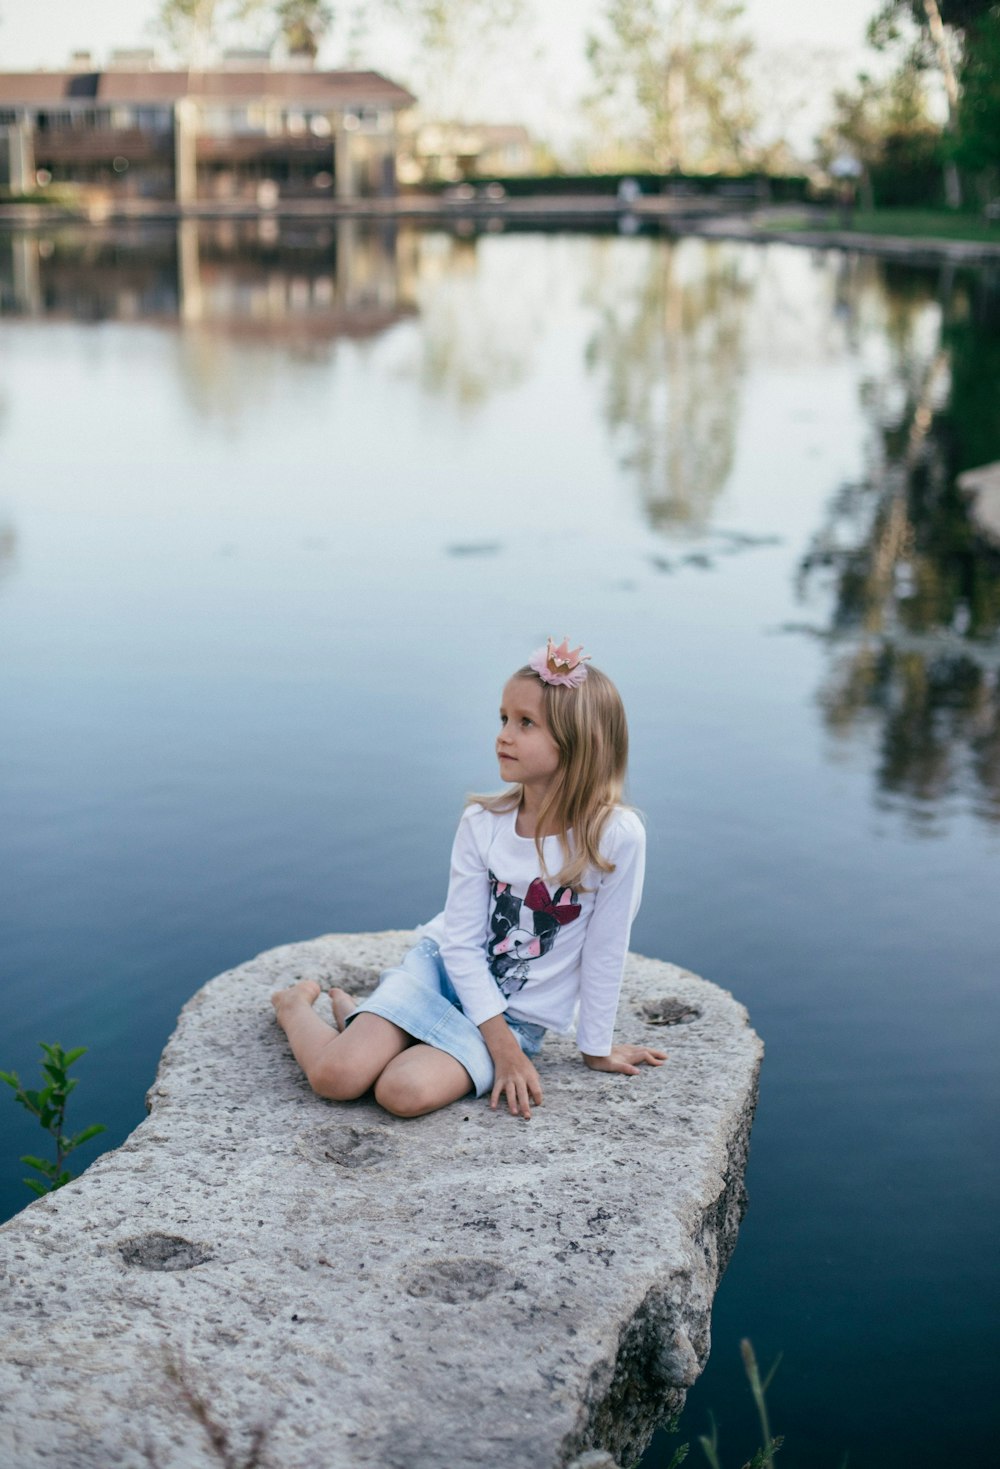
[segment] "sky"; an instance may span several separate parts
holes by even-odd
[[[771,59],[768,93],[780,105],[784,130],[802,150],[823,122],[831,86],[847,84],[873,59],[864,43],[865,25],[879,7],[878,0],[839,0],[835,6],[823,0],[745,0],[744,24],[762,51],[762,68]],[[529,0],[532,21],[502,56],[494,52],[489,75],[468,77],[466,97],[456,93],[454,110],[468,117],[470,104],[479,109],[479,120],[524,122],[559,145],[571,138],[578,103],[590,81],[585,52],[586,34],[596,26],[603,0]],[[151,45],[159,0],[0,0],[0,70],[64,67],[72,50],[89,48],[99,66],[114,47]],[[399,26],[384,22],[372,24],[360,63],[411,84],[412,40]],[[319,59],[325,65],[344,64],[345,37],[335,30]],[[350,6],[333,6],[343,14]]]

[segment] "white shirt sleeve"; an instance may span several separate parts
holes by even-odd
[[[441,957],[467,1016],[477,1026],[507,1009],[507,1001],[489,972],[485,947],[491,895],[487,848],[491,817],[481,806],[471,806],[463,813],[453,845],[448,893],[443,918],[443,938],[440,944]]]
[[[611,1053],[614,1027],[631,927],[641,899],[645,861],[645,831],[637,814],[627,811],[620,815],[616,846],[608,855],[615,864],[614,872],[602,874],[585,937],[581,961],[580,1002],[577,1036],[578,1049],[585,1055],[606,1056]]]

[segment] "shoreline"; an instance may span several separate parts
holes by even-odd
[[[627,204],[608,195],[549,196],[455,199],[428,194],[361,200],[279,200],[273,208],[262,208],[252,201],[205,201],[183,207],[172,201],[123,201],[113,204],[97,201],[79,208],[53,204],[0,204],[0,226],[29,231],[64,225],[102,226],[126,223],[167,224],[226,221],[324,222],[347,219],[423,224],[448,224],[500,232],[507,226],[585,229],[596,226],[616,226],[623,235],[641,232],[644,226],[657,225],[665,234],[755,243],[784,243],[812,249],[837,249],[919,263],[987,264],[1000,261],[1000,239],[995,243],[946,237],[876,234],[824,227],[818,216],[815,228],[782,226],[780,205],[747,212],[734,212],[730,201],[667,196],[643,196]],[[799,221],[804,213],[800,206],[789,206],[785,213]]]

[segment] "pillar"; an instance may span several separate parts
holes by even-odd
[[[197,166],[196,155],[198,112],[197,105],[192,98],[180,98],[174,106],[174,148],[175,200],[182,207],[195,203],[197,199]]]
[[[345,126],[342,117],[335,131],[334,152],[335,195],[337,199],[349,199],[355,196],[353,169],[353,157],[352,134]]]
[[[25,111],[19,114],[15,122],[0,130],[0,146],[3,150],[3,160],[5,164],[6,182],[11,192],[17,194],[31,193],[36,189],[34,137],[34,127],[32,115]]]

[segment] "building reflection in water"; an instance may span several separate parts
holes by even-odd
[[[955,480],[962,470],[1000,458],[1000,280],[985,273],[967,277],[896,271],[872,261],[845,262],[840,283],[840,308],[850,316],[856,349],[863,353],[875,327],[881,358],[863,378],[863,401],[871,428],[868,470],[859,482],[842,486],[800,568],[800,589],[804,594],[829,581],[833,612],[822,634],[829,642],[832,658],[819,698],[829,730],[840,739],[873,733],[878,743],[877,783],[885,803],[902,808],[915,828],[932,833],[956,799],[990,822],[1000,822],[1000,550],[976,533]]]
[[[600,320],[587,348],[588,366],[603,378],[605,420],[622,449],[623,467],[635,474],[650,525],[661,529],[699,533],[706,529],[732,467],[745,358],[747,314],[755,292],[747,252],[724,243],[670,242],[644,252],[616,250],[610,241],[595,256],[595,268],[588,294]]]
[[[342,218],[323,229],[299,228],[267,218],[260,221],[182,222],[171,228],[127,227],[97,234],[91,229],[67,229],[48,234],[20,233],[0,238],[0,315],[81,320],[132,320],[210,324],[214,328],[297,343],[320,342],[340,336],[371,337],[414,313],[416,238],[387,221],[369,225]]]

